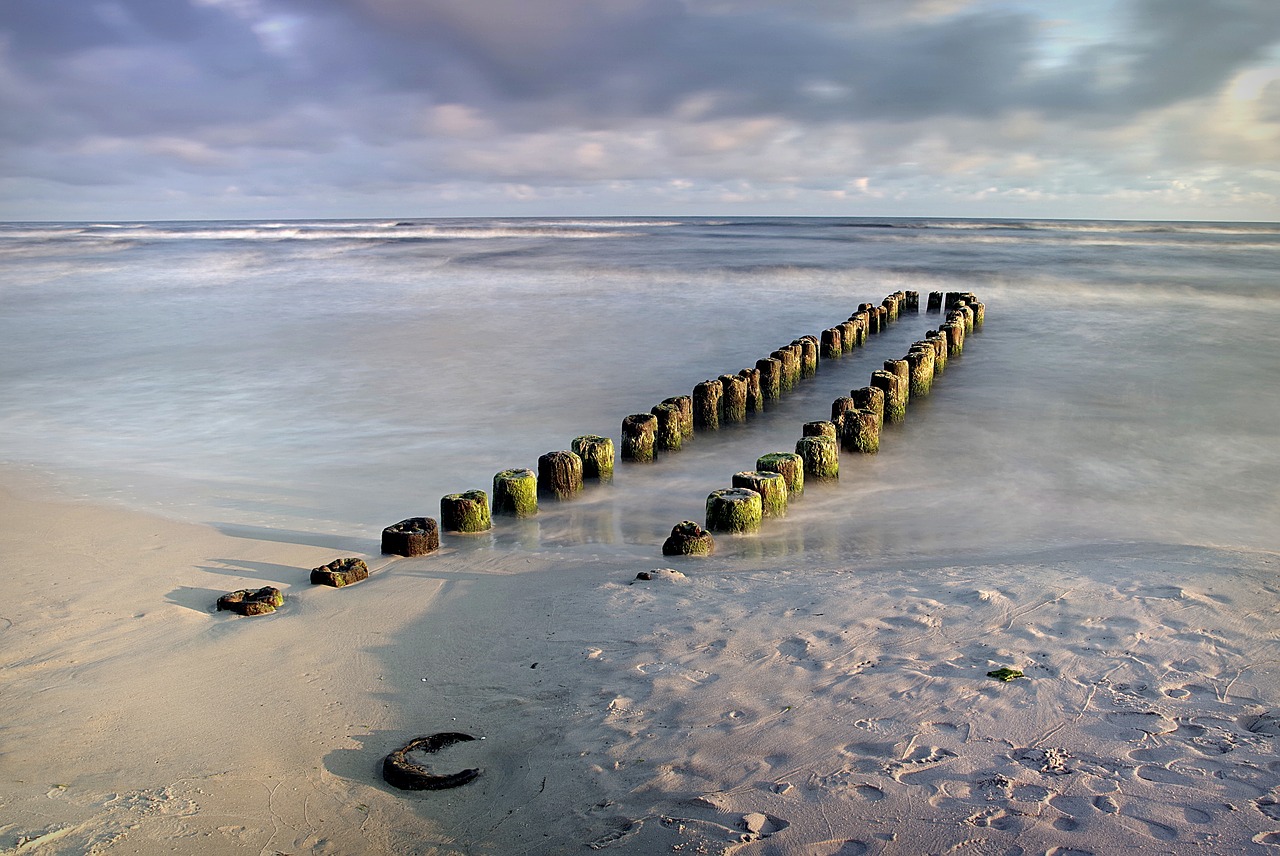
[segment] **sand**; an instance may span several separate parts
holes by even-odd
[[[0,853],[451,853],[502,854],[574,852],[796,854],[929,853],[1280,853],[1280,555],[1181,544],[1115,543],[983,556],[922,558],[890,565],[869,555],[833,567],[802,555],[750,555],[749,541],[729,539],[712,559],[680,561],[588,544],[531,549],[449,537],[439,556],[394,560],[377,554],[376,532],[354,543],[303,533],[204,527],[36,493],[9,474],[0,501],[0,545],[8,575],[0,621]],[[477,781],[449,792],[398,792],[380,780],[381,759],[412,736],[459,730],[481,738],[429,758],[438,771],[483,767]],[[288,598],[277,614],[247,619],[212,609],[222,592],[276,584]],[[308,569],[348,554],[369,560],[373,577],[343,590],[308,585]],[[1004,665],[1026,674],[1005,684],[986,675]],[[637,571],[674,568],[637,582]]]

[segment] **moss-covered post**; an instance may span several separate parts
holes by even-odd
[[[881,332],[886,331],[889,323],[888,310],[883,304],[875,309],[878,312],[879,328]]]
[[[801,379],[808,379],[816,376],[819,363],[819,342],[812,336],[804,336],[792,343],[799,346],[801,350],[801,356],[800,375]]]
[[[718,379],[722,387],[721,406],[721,418],[723,424],[731,424],[740,423],[746,421],[747,405],[747,380],[738,375],[724,374]]]
[[[935,349],[935,377],[942,374],[946,367],[949,348],[948,343],[948,338],[944,332],[937,330],[932,330],[927,332],[925,341],[933,345]]]
[[[571,499],[583,490],[583,461],[579,456],[571,451],[551,451],[540,456],[538,463],[538,489],[540,496],[560,500]],[[644,414],[652,419],[652,415]]]
[[[896,375],[902,382],[904,404],[910,402],[910,365],[908,361],[904,359],[898,360],[885,360],[883,363],[883,369]]]
[[[948,357],[955,357],[962,353],[964,341],[964,326],[962,321],[950,321],[940,326],[939,331],[945,334],[948,342]]]
[[[930,392],[934,376],[934,367],[936,356],[935,348],[929,342],[918,342],[912,345],[906,357],[910,370],[910,380],[909,393],[912,398],[927,396]]]
[[[881,419],[877,413],[869,409],[849,411],[842,414],[841,429],[841,447],[847,451],[868,454],[878,453],[880,435]]]
[[[971,306],[966,302],[962,302],[957,305],[957,310],[963,314],[966,335],[973,332],[975,324],[975,313]]]
[[[985,318],[985,304],[977,301],[973,301],[970,306],[974,313],[974,319],[973,323],[975,328],[979,328],[983,325]]]
[[[881,370],[871,373],[871,386],[882,390],[884,394],[884,421],[892,423],[903,422],[906,415],[906,383],[895,373],[888,371]]]
[[[780,398],[782,391],[783,364],[781,360],[773,357],[758,360],[756,366],[760,373],[760,385],[762,396],[766,401]]]
[[[723,384],[717,379],[700,382],[694,388],[692,397],[693,405],[693,416],[695,429],[708,430],[718,430],[720,426]]]
[[[657,417],[652,414],[632,414],[623,419],[621,431],[621,459],[644,463],[654,461],[657,425]]]
[[[930,292],[928,296],[927,312],[934,314],[941,313],[942,308],[943,292]]]
[[[651,411],[657,420],[655,436],[655,446],[657,450],[666,451],[677,451],[681,449],[684,436],[682,425],[683,415],[676,404],[664,402],[654,406]]]
[[[690,439],[694,433],[692,397],[687,395],[682,395],[664,399],[660,404],[677,406],[681,416],[681,432],[684,439]]]
[[[800,361],[799,348],[789,345],[771,352],[771,357],[780,361],[782,365],[780,384],[780,389],[783,394],[791,392],[799,379],[800,369]]]
[[[913,314],[919,314],[919,291],[905,291],[905,298],[904,311]]]
[[[804,463],[802,458],[797,454],[785,452],[775,452],[759,457],[756,463],[756,471],[763,471],[776,472],[783,476],[789,493],[793,498],[803,493],[804,485]]]
[[[825,436],[835,439],[839,438],[833,421],[811,421],[802,424],[802,435],[807,437],[810,436]]]
[[[760,494],[762,498],[762,517],[786,517],[789,493],[785,478],[779,473],[768,471],[748,471],[736,473],[733,477],[732,484],[734,488],[747,488]]]
[[[728,488],[715,491],[708,495],[706,506],[706,528],[713,532],[719,532],[745,534],[759,532],[763,513],[762,496],[753,490],[742,488]]]
[[[882,389],[872,386],[851,390],[850,394],[856,405],[856,409],[870,411],[876,415],[878,427],[883,427],[886,395]]]
[[[842,354],[851,353],[858,344],[858,325],[856,321],[851,318],[833,328],[840,332],[840,342]]]
[[[597,435],[584,435],[574,439],[571,443],[571,450],[581,458],[584,479],[596,479],[602,483],[610,483],[613,477],[615,451],[612,439]]]
[[[881,332],[880,323],[880,315],[876,307],[871,304],[863,304],[861,310],[867,313],[868,327],[868,333],[873,335]]]
[[[828,480],[838,478],[839,470],[839,450],[836,440],[830,436],[805,436],[796,442],[795,450],[803,462],[806,479]]]
[[[842,344],[843,338],[843,331],[839,326],[821,331],[821,357],[824,359],[834,359],[840,357],[844,352]]]
[[[461,533],[473,533],[486,531],[491,528],[491,521],[488,496],[484,490],[471,490],[466,492],[446,495],[441,499],[441,528],[448,532]]]
[[[439,530],[435,520],[428,517],[417,517],[403,520],[384,529],[382,533],[381,553],[411,557],[426,555],[439,549]]]
[[[748,412],[763,412],[765,407],[761,381],[761,371],[757,368],[744,368],[737,373],[746,381],[746,407]]]
[[[537,476],[532,470],[525,468],[514,468],[498,472],[493,479],[492,514],[513,516],[519,518],[534,516],[538,511],[537,488]]]
[[[663,544],[662,552],[664,556],[705,556],[714,553],[714,540],[711,534],[705,530],[694,521],[683,521],[672,528],[670,535]]]
[[[857,405],[852,397],[847,396],[837,398],[833,401],[831,409],[831,421],[837,424],[841,414],[847,411],[857,409]]]
[[[899,316],[899,302],[896,294],[890,294],[884,298],[881,305],[886,311],[886,318],[888,322],[892,323],[897,321]]]

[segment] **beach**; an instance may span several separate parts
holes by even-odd
[[[244,537],[81,502],[34,501],[4,494],[4,548],[21,598],[5,607],[4,852],[39,853],[551,853],[576,851],[825,854],[916,852],[1272,852],[1280,842],[1280,721],[1276,553],[1167,544],[1123,543],[894,565],[814,566],[782,557],[641,562],[572,551],[520,558],[458,546],[418,559],[366,556],[379,567],[370,580],[342,590],[306,584],[307,569],[335,556],[332,545]],[[482,768],[475,782],[447,792],[403,792],[381,782],[380,760],[413,736],[459,730],[485,739],[440,752],[436,768]],[[289,598],[277,614],[247,619],[211,610],[223,590],[272,584]],[[1004,684],[986,674],[1004,665],[1027,675]],[[638,581],[636,572],[674,566],[676,572]]]
[[[0,615],[0,853],[554,854],[563,852],[796,854],[929,853],[1274,853],[1280,850],[1280,450],[1275,446],[1280,352],[1266,344],[1280,313],[1273,277],[1280,228],[1272,225],[813,221],[788,220],[6,226],[0,233],[6,284],[0,291],[0,547],[12,576]],[[744,424],[704,433],[650,465],[619,461],[613,482],[476,535],[443,534],[440,552],[410,559],[381,553],[381,528],[414,515],[438,516],[444,493],[489,486],[493,475],[590,432],[617,438],[619,420],[833,324],[901,286],[920,290],[923,305]],[[988,319],[872,455],[841,454],[839,481],[812,484],[757,535],[720,535],[709,558],[664,557],[659,547],[674,523],[703,520],[705,497],[767,452],[790,450],[806,424],[943,320],[922,308],[929,290],[975,291]],[[439,773],[481,768],[473,782],[445,791],[400,791],[382,780],[383,758],[413,738],[445,732],[475,736],[424,758]],[[241,617],[214,607],[223,593],[278,586],[285,604],[272,615]],[[310,570],[345,556],[368,562],[370,578],[342,589],[309,584]]]

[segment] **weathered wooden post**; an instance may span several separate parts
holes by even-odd
[[[889,321],[888,314],[888,309],[882,305],[876,308],[878,314],[879,329],[882,333],[887,329]]]
[[[865,346],[868,336],[870,321],[868,312],[864,310],[854,313],[849,320],[855,325],[855,332],[854,343],[855,347]]]
[[[663,556],[701,556],[710,555],[714,550],[714,540],[711,534],[693,521],[683,521],[672,528],[670,535],[663,544],[662,550]]]
[[[869,409],[850,411],[843,413],[841,419],[841,445],[846,451],[870,454],[878,453],[881,422],[879,414]]]
[[[684,439],[690,439],[694,433],[692,397],[687,395],[665,398],[660,404],[674,405],[679,409],[681,417],[681,432]]]
[[[824,359],[834,359],[840,357],[844,352],[842,343],[843,341],[843,330],[839,327],[823,330],[821,334],[821,357]]]
[[[446,495],[441,498],[441,528],[447,532],[462,533],[473,533],[486,531],[491,528],[491,521],[488,496],[484,490],[471,490],[466,492]]]
[[[579,456],[571,451],[551,451],[540,456],[538,463],[538,491],[541,496],[558,500],[568,500],[580,493],[583,489],[583,461]],[[644,414],[650,420],[655,419],[649,414]]]
[[[757,368],[745,368],[740,370],[738,374],[746,381],[746,407],[748,412],[763,412],[765,408],[761,379],[761,371]]]
[[[963,313],[966,335],[973,332],[975,320],[975,314],[969,303],[962,301],[957,304],[956,311]]]
[[[711,430],[718,430],[720,426],[721,404],[723,393],[723,384],[718,379],[704,381],[697,384],[692,392],[694,429]]]
[[[381,553],[411,557],[429,554],[439,549],[439,531],[435,520],[428,517],[417,517],[403,520],[384,529],[382,533],[381,546]]]
[[[910,370],[910,382],[909,393],[911,397],[923,397],[930,393],[933,379],[936,354],[934,347],[929,342],[917,342],[912,345],[906,357]]]
[[[898,375],[892,372],[882,370],[871,373],[871,386],[884,391],[884,418],[886,422],[896,423],[905,420],[906,406],[905,383]]]
[[[736,473],[732,480],[733,487],[750,489],[760,494],[762,499],[762,517],[785,517],[787,510],[789,492],[785,478],[779,473],[768,471],[749,471]]]
[[[782,391],[783,364],[781,360],[775,357],[757,360],[756,366],[760,373],[760,385],[762,396],[766,401],[780,398]]]
[[[721,404],[721,416],[723,424],[731,424],[740,423],[746,421],[747,403],[747,380],[738,375],[724,374],[718,379],[722,387]]]
[[[950,321],[940,326],[939,330],[946,335],[948,346],[948,357],[952,357],[960,355],[963,349],[964,335],[964,326],[962,321]]]
[[[928,296],[927,313],[941,313],[942,310],[943,292],[930,292]]]
[[[896,295],[892,294],[886,296],[883,300],[881,306],[885,309],[887,321],[891,323],[898,321],[898,301]]]
[[[584,435],[571,440],[571,451],[582,458],[583,479],[597,479],[602,483],[609,483],[613,479],[615,450],[612,438],[595,435]]]
[[[831,421],[837,424],[841,414],[845,412],[857,409],[857,405],[852,397],[846,396],[835,399],[832,404],[831,411]]]
[[[813,336],[804,336],[792,343],[799,346],[801,350],[800,373],[801,379],[808,379],[817,375],[819,360],[819,343]]]
[[[945,371],[949,349],[947,336],[944,332],[937,330],[932,330],[927,332],[925,341],[933,345],[935,349],[935,377],[941,374]]]
[[[532,470],[525,468],[514,468],[501,471],[493,477],[492,515],[507,515],[519,518],[534,516],[538,510],[537,487],[537,476]]]
[[[623,419],[621,431],[621,459],[637,462],[650,462],[654,460],[657,425],[657,417],[652,414],[632,414]]]
[[[876,307],[871,304],[862,304],[860,310],[866,312],[868,321],[868,334],[877,334],[881,331],[880,324],[880,315]]]
[[[779,360],[782,364],[780,387],[783,394],[788,393],[793,390],[800,377],[800,350],[797,346],[787,345],[771,353],[771,357]]]
[[[805,436],[796,442],[795,451],[803,461],[806,478],[825,480],[838,478],[839,468],[839,450],[836,441],[832,436]]]
[[[905,291],[905,296],[904,311],[914,314],[918,314],[919,310],[919,291]]]
[[[983,325],[985,318],[985,304],[981,302],[975,301],[969,304],[974,313],[974,319],[973,323],[975,328],[979,328]]]
[[[777,452],[761,456],[756,463],[756,471],[763,471],[776,472],[783,476],[786,483],[789,494],[793,497],[800,495],[804,488],[804,461],[798,454],[783,452]]]
[[[807,437],[810,436],[825,436],[835,439],[839,438],[833,421],[811,421],[802,424],[802,435]]]
[[[657,450],[666,451],[679,451],[682,447],[683,437],[683,415],[676,404],[664,402],[654,406],[651,411],[658,421],[655,432],[655,446]]]
[[[882,389],[872,386],[851,390],[850,394],[859,410],[868,410],[876,415],[878,427],[883,427],[886,395]]]
[[[885,360],[883,363],[883,369],[896,375],[902,382],[902,392],[904,405],[910,402],[910,397],[909,393],[910,385],[910,366],[908,360],[903,359],[899,360]]]
[[[713,532],[740,533],[754,533],[759,531],[763,514],[762,499],[761,495],[753,490],[742,488],[728,488],[715,491],[708,495],[706,506],[706,528]]]
[[[852,317],[838,325],[835,329],[839,330],[841,339],[841,348],[842,354],[851,353],[859,343],[858,335],[859,336],[858,324]]]
[[[335,587],[343,587],[369,578],[368,565],[361,559],[354,557],[347,557],[335,560],[325,565],[312,569],[310,575],[310,582],[314,584],[327,585]]]

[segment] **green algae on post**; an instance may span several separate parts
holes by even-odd
[[[740,423],[746,421],[747,403],[747,380],[739,375],[724,374],[718,378],[722,386],[721,405],[721,419],[724,424]]]
[[[793,498],[804,492],[804,465],[803,460],[798,454],[787,452],[775,452],[759,457],[756,463],[756,471],[764,471],[777,472],[783,476],[789,493]]]
[[[657,426],[655,434],[655,445],[658,450],[667,451],[679,451],[682,447],[684,437],[682,424],[683,420],[683,415],[677,405],[664,402],[654,406],[651,410],[657,421]]]
[[[820,356],[824,359],[832,359],[839,358],[843,353],[843,332],[839,327],[824,329],[821,334],[821,351]]]
[[[583,479],[596,479],[603,483],[608,483],[612,481],[614,469],[614,446],[611,438],[595,435],[582,435],[571,441],[571,450],[583,460]]]
[[[819,344],[817,339],[809,334],[795,341],[793,345],[798,346],[801,351],[800,377],[804,379],[811,378],[817,375],[819,360]]]
[[[871,386],[880,389],[884,394],[884,421],[893,423],[905,421],[906,412],[906,384],[898,375],[889,371],[881,370],[871,373]]]
[[[883,361],[883,369],[894,374],[902,381],[902,392],[904,404],[909,403],[910,397],[910,363],[905,359],[887,360]]]
[[[534,516],[538,510],[537,487],[537,476],[532,470],[525,468],[513,468],[496,473],[493,479],[492,514],[513,516],[518,518]]]
[[[878,429],[883,427],[886,396],[884,390],[873,386],[851,390],[851,395],[858,410],[868,410],[875,414]]]
[[[622,423],[621,459],[636,462],[646,463],[654,461],[657,428],[658,424],[657,417],[650,413],[648,414],[633,414],[625,417]]]
[[[696,384],[692,394],[693,406],[693,414],[695,429],[718,430],[720,426],[720,422],[724,387],[720,379],[704,381]]]
[[[665,398],[660,404],[665,405],[672,405],[678,408],[681,415],[681,431],[683,439],[690,439],[694,433],[692,398],[687,395]]]
[[[909,365],[910,373],[910,385],[909,389],[911,397],[924,397],[930,393],[935,370],[936,353],[932,345],[926,342],[913,344],[905,359]]]
[[[713,536],[695,522],[686,520],[673,527],[670,535],[663,544],[662,550],[663,556],[705,556],[713,553],[715,545]]]
[[[706,505],[707,529],[714,532],[745,534],[758,532],[763,514],[761,495],[753,490],[742,488],[728,488],[715,491],[708,495]]]
[[[831,421],[838,424],[841,415],[845,412],[857,409],[857,405],[853,398],[848,396],[844,396],[835,399],[832,404],[831,411]]]
[[[840,427],[842,448],[847,451],[868,454],[877,453],[879,448],[881,421],[878,414],[868,409],[848,411],[842,414]]]
[[[428,517],[416,517],[403,520],[383,529],[381,541],[381,553],[399,555],[407,557],[414,557],[434,552],[439,549],[439,531],[435,520]]]
[[[762,396],[766,401],[780,398],[782,391],[782,380],[784,369],[782,361],[774,356],[758,360],[756,366],[760,373],[760,387]]]
[[[441,499],[441,528],[449,532],[468,534],[487,531],[491,528],[488,494],[482,490],[471,490],[466,492],[446,495]]]
[[[538,463],[538,491],[541,496],[562,500],[571,499],[583,490],[583,460],[576,454],[570,451],[551,451],[540,456]],[[653,416],[646,414],[651,421]]]
[[[826,436],[836,440],[838,435],[835,423],[832,421],[819,420],[805,423],[802,426],[802,436]]]
[[[838,478],[839,470],[839,450],[834,436],[806,436],[797,441],[795,451],[802,459],[806,478],[825,480]]]
[[[762,513],[764,517],[786,517],[789,492],[785,478],[778,472],[756,470],[736,473],[732,479],[733,487],[750,489],[760,494],[762,499]]]
[[[228,593],[218,598],[216,605],[218,611],[227,610],[243,616],[254,616],[272,613],[284,603],[284,596],[278,588],[269,586],[254,590],[240,590]]]
[[[739,371],[738,375],[746,381],[746,408],[748,412],[763,412],[765,408],[761,382],[761,371],[757,368],[744,368]]]
[[[358,558],[342,558],[311,570],[310,575],[310,583],[315,584],[321,584],[336,587],[342,587],[368,578],[369,570],[366,563]]]
[[[986,676],[991,677],[1003,682],[1009,682],[1019,678],[1026,677],[1022,671],[1003,666],[1002,668],[988,672]]]

